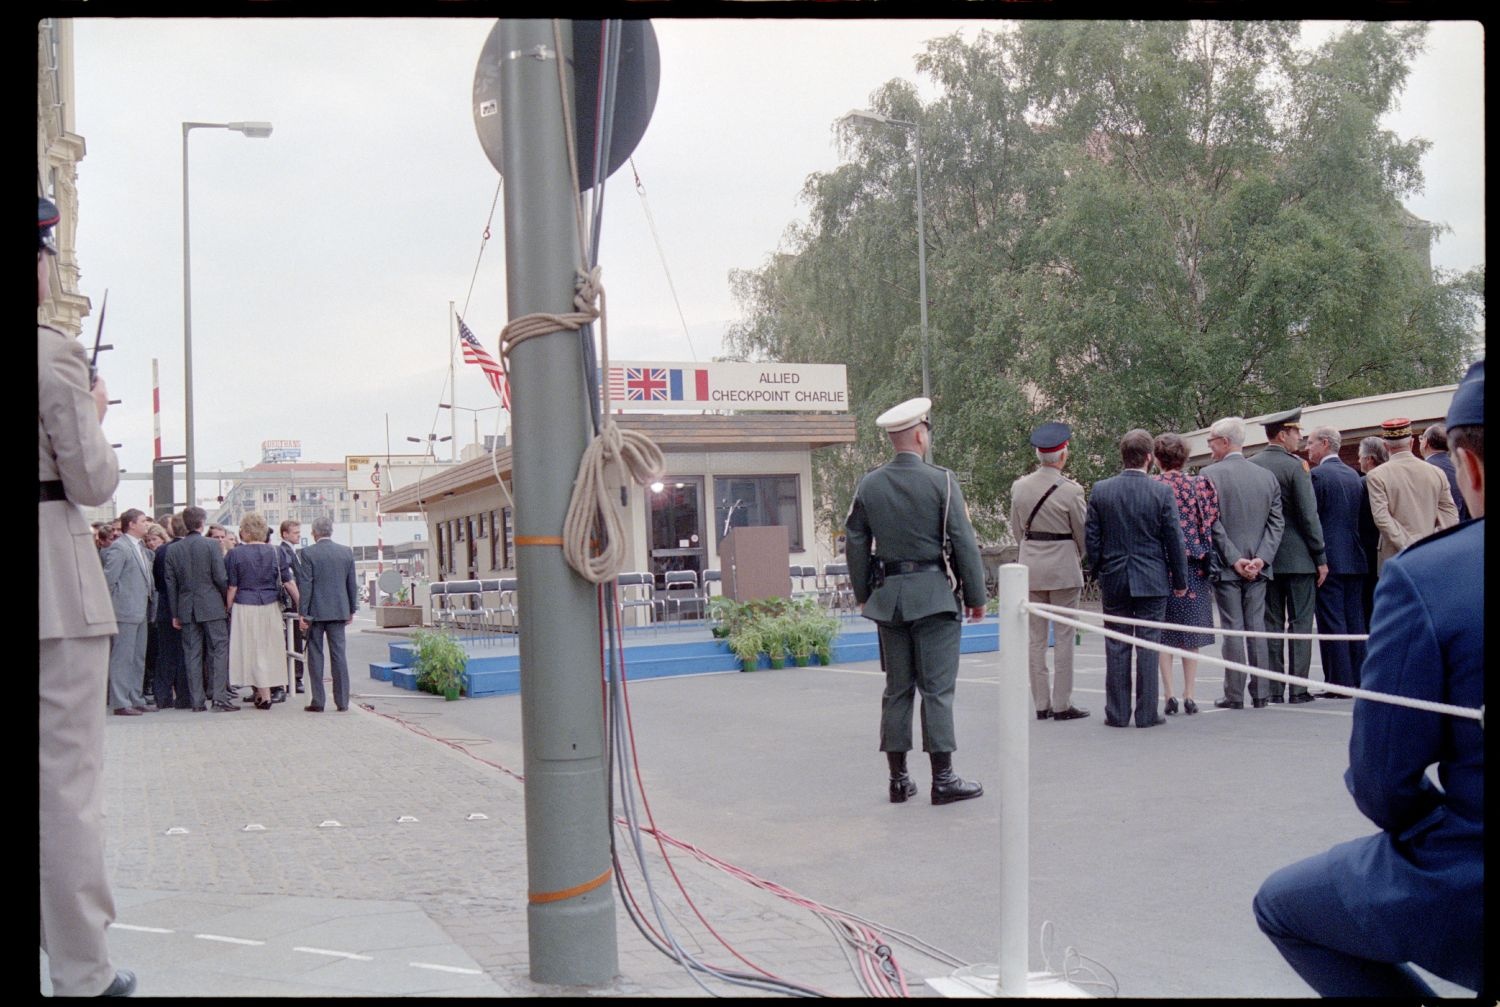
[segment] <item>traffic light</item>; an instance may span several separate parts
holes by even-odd
[[[169,517],[176,509],[174,497],[174,461],[155,458],[152,467],[153,499],[153,519],[159,522],[165,517]]]

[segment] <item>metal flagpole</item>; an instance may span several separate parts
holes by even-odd
[[[565,563],[562,527],[578,466],[592,428],[580,341],[575,331],[561,331],[526,339],[511,353],[514,517],[519,606],[527,852],[530,977],[540,983],[601,985],[618,973],[610,842],[597,589]],[[511,320],[535,312],[566,313],[574,311],[575,275],[581,260],[576,223],[576,198],[568,163],[567,135],[574,127],[563,110],[558,71],[568,94],[574,93],[570,61],[560,62],[551,21],[506,19],[500,22],[501,113],[508,310]],[[572,56],[572,22],[559,22],[563,55]]]
[[[455,313],[455,302],[450,299],[449,306],[448,319],[450,334],[450,372],[449,395],[450,403],[456,403],[456,339],[454,323]],[[456,460],[457,445],[456,434],[456,409],[450,409],[450,456]]]

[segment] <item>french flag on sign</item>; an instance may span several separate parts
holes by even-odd
[[[704,369],[669,369],[670,399],[676,401],[707,401],[709,397],[708,384],[708,371]]]

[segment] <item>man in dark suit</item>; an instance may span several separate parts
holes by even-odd
[[[1307,463],[1295,455],[1301,446],[1300,408],[1263,418],[1268,446],[1250,461],[1274,475],[1280,490],[1284,527],[1283,535],[1269,568],[1272,576],[1267,585],[1263,627],[1266,632],[1310,634],[1313,629],[1316,589],[1326,577],[1328,568],[1320,520]],[[1307,679],[1310,673],[1311,640],[1267,640],[1270,670]],[[1270,702],[1306,703],[1314,698],[1305,685],[1291,685],[1289,698],[1286,684],[1279,681],[1267,681]]]
[[[157,593],[157,602],[155,616],[158,645],[154,673],[153,691],[157,702],[158,710],[165,709],[170,701],[177,709],[188,709],[192,706],[185,668],[181,632],[175,627],[171,593],[166,583],[166,562],[169,551],[187,535],[187,530],[180,514],[173,514],[162,522],[170,525],[171,538],[156,549],[153,561],[153,577]]]
[[[1275,872],[1264,883],[1252,902],[1257,922],[1289,964],[1321,996],[1431,998],[1436,994],[1408,962],[1486,997],[1484,937],[1484,730],[1479,721],[1359,698],[1354,704],[1347,786],[1359,809],[1381,829]],[[1475,519],[1428,535],[1386,560],[1379,581],[1362,684],[1377,692],[1482,710],[1484,702],[1484,552],[1483,360],[1473,367],[1454,395],[1446,421],[1462,492]],[[1426,772],[1435,763],[1437,783]]]
[[[1324,426],[1313,429],[1307,441],[1313,489],[1324,539],[1328,573],[1316,591],[1316,619],[1319,634],[1365,634],[1366,628],[1363,601],[1363,586],[1369,569],[1363,533],[1373,530],[1360,474],[1339,459],[1341,436],[1336,428]],[[1325,682],[1356,687],[1366,648],[1362,641],[1318,641]],[[1322,692],[1320,698],[1345,698],[1340,693]]]
[[[1219,516],[1212,529],[1215,552],[1215,599],[1222,629],[1263,631],[1266,583],[1274,575],[1270,564],[1278,549],[1284,529],[1280,489],[1275,476],[1244,458],[1245,421],[1238,416],[1222,418],[1211,426],[1207,444],[1215,460],[1200,472],[1213,483],[1219,499]],[[1262,668],[1270,666],[1265,638],[1248,638],[1224,636],[1222,647],[1223,659]],[[1224,696],[1214,702],[1217,708],[1243,709],[1247,674],[1226,668],[1224,672]],[[1270,683],[1257,675],[1248,684],[1254,708],[1265,708],[1270,694]]]
[[[1427,427],[1421,438],[1421,453],[1424,460],[1438,468],[1445,474],[1458,511],[1459,521],[1468,521],[1471,516],[1458,485],[1456,470],[1448,451],[1447,429],[1443,423],[1434,423]]]
[[[279,530],[281,540],[278,546],[278,561],[281,569],[280,578],[290,571],[290,580],[283,580],[280,596],[283,613],[294,613],[298,611],[299,601],[297,594],[296,582],[300,566],[300,522],[289,519],[281,522]],[[289,623],[291,630],[290,648],[300,653],[305,652],[305,638],[298,619]],[[299,694],[304,693],[304,662],[299,659],[294,661],[295,691]],[[272,687],[272,702],[284,701],[284,687]]]
[[[956,747],[952,708],[959,662],[962,614],[977,622],[983,618],[986,598],[982,562],[964,500],[952,471],[923,461],[930,444],[930,400],[920,396],[889,409],[875,421],[889,435],[895,454],[891,461],[865,474],[858,485],[846,520],[847,552],[852,589],[865,617],[877,623],[886,686],[882,699],[880,749],[888,755],[890,802],[902,803],[918,791],[906,770],[906,754],[912,743],[911,719],[914,693],[920,691],[923,744],[932,765],[931,803],[944,804],[978,797],[984,792],[980,783],[961,780],[952,770],[952,754]],[[949,541],[957,585],[950,583],[944,552]]]
[[[302,551],[298,571],[300,624],[307,641],[307,654],[313,694],[311,703],[304,708],[309,712],[323,712],[326,703],[323,644],[326,637],[333,679],[334,702],[339,711],[347,711],[349,702],[349,679],[346,651],[346,626],[351,623],[359,605],[354,556],[351,549],[332,541],[332,521],[324,516],[313,521],[314,544]]]
[[[1104,614],[1159,622],[1164,619],[1168,592],[1182,598],[1187,590],[1186,550],[1172,491],[1147,475],[1154,440],[1147,431],[1139,429],[1128,432],[1120,441],[1123,472],[1094,484],[1087,508],[1085,543],[1091,568],[1098,573]],[[1136,652],[1134,726],[1144,728],[1166,723],[1158,714],[1158,659],[1156,651],[1107,638],[1105,724],[1125,728],[1131,718],[1131,650]],[[1150,642],[1159,643],[1161,629],[1106,623],[1108,627]]]
[[[207,514],[202,507],[190,506],[183,511],[183,518],[188,534],[168,553],[166,578],[173,609],[173,625],[181,631],[191,707],[201,712],[211,703],[214,712],[236,712],[240,709],[228,684],[228,613],[224,600],[228,582],[222,550],[218,543],[202,535]]]

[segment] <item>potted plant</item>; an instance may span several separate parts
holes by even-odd
[[[422,610],[411,601],[411,589],[409,585],[403,585],[386,603],[375,605],[375,614],[377,626],[384,628],[418,626],[422,625]]]
[[[742,605],[732,599],[722,596],[715,596],[708,601],[707,614],[713,636],[717,639],[727,639],[741,618]]]
[[[809,663],[816,641],[816,627],[813,621],[800,614],[790,621],[787,639],[787,649],[796,667],[806,667]]]
[[[820,612],[809,622],[813,653],[817,656],[819,663],[825,666],[831,664],[831,644],[841,627],[836,616]]]
[[[764,620],[763,648],[769,655],[771,669],[784,669],[789,640],[794,633],[792,616],[787,615],[777,615]]]
[[[743,672],[757,671],[759,658],[764,644],[763,635],[759,628],[752,624],[740,625],[728,638],[729,649],[740,659]]]
[[[417,685],[419,689],[441,695],[450,700],[457,700],[464,684],[467,656],[461,645],[449,633],[419,631],[414,635],[415,653],[413,665],[417,673]]]

